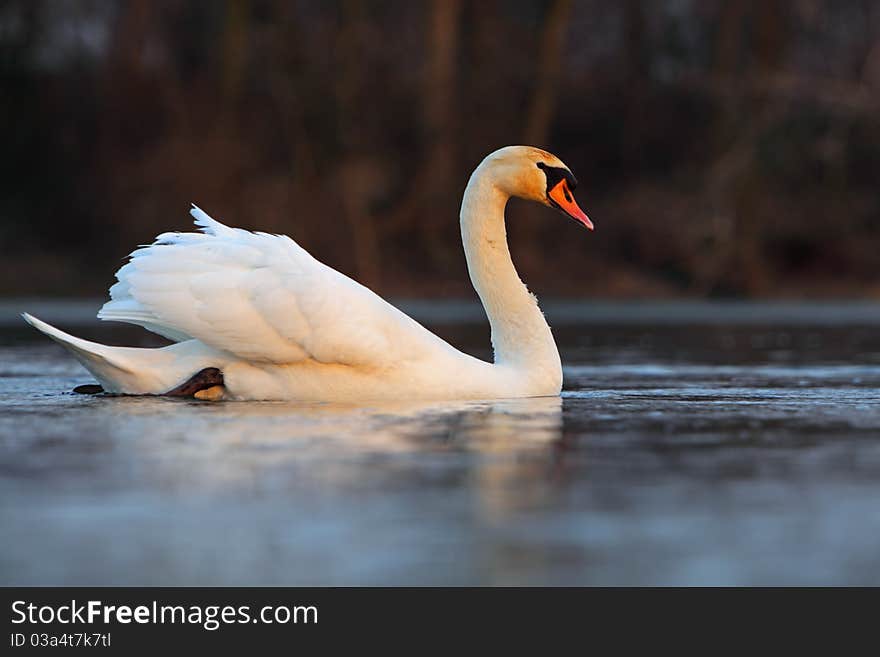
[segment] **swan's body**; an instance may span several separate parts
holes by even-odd
[[[137,250],[120,270],[99,318],[138,324],[176,342],[168,347],[151,349],[112,347],[80,340],[25,314],[25,320],[69,349],[109,392],[129,394],[165,394],[208,367],[221,370],[223,386],[214,389],[213,398],[240,399],[342,401],[382,399],[481,399],[559,395],[562,379],[560,358],[550,330],[534,298],[516,274],[507,245],[503,211],[510,196],[517,195],[560,207],[590,228],[589,220],[566,207],[562,196],[546,199],[552,183],[563,174],[567,190],[570,173],[552,154],[527,147],[507,147],[488,156],[474,172],[465,191],[461,214],[461,230],[470,276],[488,314],[496,362],[488,363],[460,352],[365,287],[313,258],[290,238],[226,227],[195,207],[191,212],[203,232],[161,234],[154,244]],[[564,197],[580,212],[567,192]]]

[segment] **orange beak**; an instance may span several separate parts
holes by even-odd
[[[547,193],[552,204],[573,219],[577,221],[588,229],[593,230],[594,226],[586,214],[580,209],[575,200],[566,180],[562,179]]]

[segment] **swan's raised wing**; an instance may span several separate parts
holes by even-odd
[[[117,274],[118,281],[110,290],[111,298],[98,314],[101,319],[135,323],[174,340],[194,339],[247,360],[277,363],[292,363],[310,359],[325,363],[382,366],[415,357],[437,338],[367,288],[313,258],[290,238],[226,227],[194,206],[191,212],[203,233],[167,233],[159,236],[153,244],[136,250]]]

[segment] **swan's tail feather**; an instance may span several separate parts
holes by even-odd
[[[130,377],[133,373],[128,365],[120,358],[113,353],[116,348],[84,340],[68,334],[24,312],[21,317],[29,324],[53,340],[66,348],[103,386],[107,390],[113,392],[124,392],[120,387],[120,379]]]
[[[215,363],[212,352],[193,340],[163,348],[138,348],[110,346],[84,340],[68,334],[24,312],[21,317],[29,324],[63,346],[94,376],[107,392],[130,394],[163,394],[191,376],[195,372]]]

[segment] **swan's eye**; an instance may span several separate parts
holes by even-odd
[[[547,192],[556,187],[561,181],[565,180],[569,189],[574,190],[577,185],[577,181],[571,172],[565,168],[549,166],[543,162],[537,162],[536,166],[545,173],[547,184]]]

